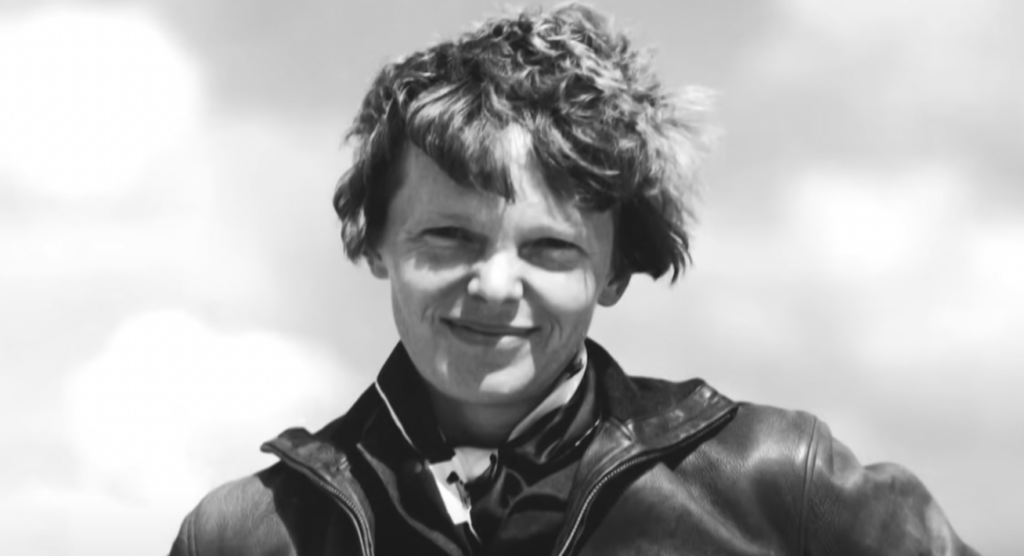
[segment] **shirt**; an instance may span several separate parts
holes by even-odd
[[[513,553],[553,543],[564,516],[565,504],[582,448],[598,420],[594,379],[588,371],[585,348],[570,362],[547,397],[516,426],[506,443],[496,449],[449,445],[437,427],[424,383],[404,350],[399,346],[382,369],[374,386],[388,410],[388,416],[373,422],[365,452],[381,479],[392,505],[384,512],[396,515],[448,554]]]

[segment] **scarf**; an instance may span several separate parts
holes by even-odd
[[[391,435],[390,450],[381,450],[383,442],[375,443],[377,450],[367,450],[387,488],[395,510],[408,524],[430,538],[446,552],[453,553],[452,542],[467,554],[515,554],[550,550],[562,524],[575,469],[599,416],[594,372],[587,369],[585,349],[565,368],[548,397],[513,430],[510,439],[496,449],[448,445],[436,424],[425,384],[400,343],[382,369],[375,384],[390,416],[367,429],[364,438]]]

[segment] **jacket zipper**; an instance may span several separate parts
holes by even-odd
[[[332,484],[321,477],[318,472],[299,460],[271,445],[269,450],[297,470],[312,480],[323,489],[332,494],[354,522],[358,534],[363,556],[373,556],[374,552],[372,537],[367,519],[358,508],[354,500]]]
[[[600,478],[588,493],[574,521],[568,537],[564,545],[556,552],[557,556],[566,556],[575,546],[580,529],[597,496],[602,488],[610,481],[622,473],[631,468],[660,457],[669,450],[658,450],[619,464]],[[709,423],[691,438],[691,442],[701,437],[703,433],[713,428],[726,419],[730,417],[731,411]],[[677,446],[673,448],[680,448],[683,446]]]
[[[660,457],[660,453],[646,455],[619,465],[601,477],[588,494],[575,520],[565,543],[562,547],[556,554],[559,556],[566,556],[575,545],[579,531],[586,516],[600,491],[609,481],[630,468],[655,458]]]

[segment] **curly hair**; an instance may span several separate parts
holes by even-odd
[[[554,195],[592,211],[616,210],[615,267],[616,273],[646,273],[657,279],[671,269],[673,282],[690,261],[688,231],[697,162],[708,149],[708,127],[701,122],[708,95],[694,88],[678,95],[665,90],[651,69],[648,57],[612,26],[606,17],[588,7],[570,3],[546,13],[534,9],[484,23],[468,33],[385,65],[374,80],[346,137],[357,142],[352,166],[340,179],[333,198],[347,255],[356,262],[374,250],[386,223],[388,206],[400,182],[400,162],[407,144],[420,148],[458,184],[515,200],[508,165],[501,142],[506,130],[517,127],[526,132],[533,155]]]

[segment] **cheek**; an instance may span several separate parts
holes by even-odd
[[[443,270],[420,264],[410,260],[393,267],[391,274],[392,287],[394,296],[399,299],[406,312],[427,310],[442,299],[448,296],[457,286],[462,273],[454,269],[448,268]]]
[[[560,320],[569,319],[579,316],[589,315],[596,304],[598,291],[596,278],[593,272],[585,270],[578,270],[569,272],[540,274],[532,278],[531,282],[532,288],[547,311]]]

